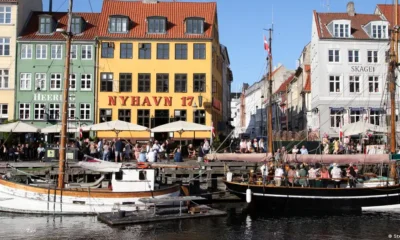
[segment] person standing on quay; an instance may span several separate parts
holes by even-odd
[[[118,157],[119,155],[121,162],[122,160],[122,154],[123,148],[123,144],[120,138],[119,137],[115,143],[115,162],[118,162]]]

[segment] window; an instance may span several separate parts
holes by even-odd
[[[119,90],[121,92],[132,92],[132,74],[130,73],[120,73]]]
[[[132,47],[132,43],[121,43],[120,46],[120,58],[123,59],[132,59],[133,52]]]
[[[349,50],[348,53],[348,61],[351,63],[358,63],[359,61],[359,50]]]
[[[368,78],[369,92],[371,93],[375,92],[379,92],[379,77],[377,76],[369,76]]]
[[[4,69],[0,69],[0,89],[8,89],[9,85],[9,70]]]
[[[69,81],[69,90],[76,90],[76,74],[70,74]]]
[[[20,90],[31,90],[31,73],[21,73],[20,76]]]
[[[60,118],[60,104],[58,103],[50,103],[49,106],[49,120],[59,120]]]
[[[138,110],[137,122],[138,124],[139,125],[147,127],[150,127],[150,110]]]
[[[51,73],[50,86],[50,90],[60,90],[61,88],[61,74],[57,73],[53,73],[52,75]]]
[[[69,103],[68,110],[68,115],[69,119],[75,119],[76,117],[76,107],[75,103]]]
[[[187,44],[175,44],[175,59],[187,59]]]
[[[47,59],[47,45],[39,44],[40,45],[36,45],[36,59]]]
[[[167,74],[157,74],[156,77],[156,92],[168,92],[169,90],[169,75]]]
[[[100,45],[102,46],[101,57],[104,58],[114,58],[114,43],[112,42],[104,42]]]
[[[202,43],[203,44],[194,44],[194,59],[205,59],[206,57],[206,45]]]
[[[32,59],[32,53],[33,45],[31,44],[22,44],[21,47],[21,59]]]
[[[100,120],[99,118],[100,123],[105,122],[113,121],[112,120],[112,109],[100,109]]]
[[[28,103],[23,103],[19,105],[19,119],[22,120],[29,120],[30,118],[30,104]]]
[[[205,78],[205,74],[194,74],[193,77],[193,92],[205,92],[205,82],[206,82]]]
[[[378,61],[378,51],[367,51],[367,55],[368,63],[377,63]]]
[[[8,117],[8,104],[0,104],[0,118],[5,119],[9,118]]]
[[[35,103],[34,108],[34,120],[44,120],[45,116],[45,104],[39,103]]]
[[[175,92],[187,92],[187,74],[175,74]]]
[[[339,62],[340,60],[339,54],[339,50],[329,50],[329,62]]]
[[[329,86],[330,90],[331,93],[335,92],[339,92],[341,91],[340,86],[340,76],[330,76],[329,79],[329,84],[330,82]]]
[[[387,33],[386,35],[387,30],[387,26],[385,25],[372,25],[372,37],[375,38],[379,39],[383,38],[387,38]]]
[[[52,33],[52,21],[51,17],[40,17],[40,24],[39,33],[44,34],[48,34]]]
[[[189,34],[203,34],[204,32],[204,19],[200,18],[190,18],[186,20],[186,33]]]
[[[10,24],[11,22],[11,7],[9,6],[1,6],[0,9],[0,24]]]
[[[334,33],[335,37],[346,38],[350,37],[349,36],[350,30],[349,32],[350,28],[349,24],[334,24]]]
[[[113,90],[113,73],[101,73],[101,90],[99,91],[106,92],[112,92]]]
[[[120,16],[118,17],[111,17],[109,21],[109,32],[120,33],[124,33],[128,31],[128,19],[129,18]]]
[[[81,90],[91,90],[92,75],[90,74],[82,74],[81,77]]]
[[[150,74],[138,74],[138,92],[150,92]]]
[[[363,109],[351,108],[350,113],[350,122],[353,123],[360,121],[361,119]]]
[[[90,114],[91,116],[91,108],[90,104],[86,103],[81,103],[80,106],[80,119],[83,120],[89,120],[91,119]]]
[[[46,73],[36,73],[35,76],[35,90],[46,90]]]
[[[139,43],[139,59],[151,59],[151,44],[149,43]]]
[[[131,122],[131,110],[127,109],[119,109],[118,112],[118,120],[127,122]]]
[[[157,46],[157,59],[169,59],[169,44],[167,43],[158,43]]]
[[[0,38],[0,56],[10,56],[10,38]]]
[[[71,20],[71,32],[74,34],[78,34],[82,33],[81,24],[81,18],[79,17],[73,17]]]
[[[331,126],[329,127],[335,128],[339,128],[341,123],[343,119],[343,110],[341,109],[330,109],[330,114]]]
[[[205,124],[206,120],[205,115],[205,110],[198,110],[194,111],[194,123],[201,124]]]
[[[177,121],[186,121],[187,117],[186,110],[175,110],[174,113],[175,113],[174,120]]]
[[[77,59],[78,50],[78,46],[76,45],[71,45],[71,52],[70,50],[71,56],[70,54],[71,58],[72,59]]]
[[[148,33],[165,33],[166,31],[166,18],[160,17],[151,17],[153,18],[148,18]]]
[[[381,120],[381,111],[379,110],[372,110],[371,108],[370,112],[370,116],[369,121],[370,124],[378,125],[382,125],[379,123],[381,123],[380,118]]]
[[[360,77],[358,76],[349,76],[349,86],[350,90],[349,88],[350,93],[359,93],[360,91]]]
[[[92,60],[92,45],[82,45],[81,48],[81,59],[84,60]]]

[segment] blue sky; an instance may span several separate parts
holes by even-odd
[[[259,80],[265,72],[266,62],[266,54],[263,47],[263,34],[268,35],[268,32],[263,30],[271,27],[272,19],[274,23],[273,50],[274,65],[281,63],[290,68],[294,69],[296,66],[296,62],[303,48],[310,40],[311,35],[312,11],[327,12],[345,12],[348,0],[230,0],[217,0],[218,8],[218,17],[220,33],[220,41],[228,47],[234,79],[232,86],[232,91],[238,91],[243,82],[251,84]],[[392,4],[393,0],[354,0],[356,12],[361,13],[373,13],[377,4]],[[100,12],[101,8],[102,0],[74,0],[74,11],[91,11],[90,2],[94,12]],[[68,0],[53,0],[53,10],[58,11],[67,11]],[[49,0],[44,0],[44,9],[48,11],[48,4]],[[197,0],[198,1],[208,2],[209,1]]]

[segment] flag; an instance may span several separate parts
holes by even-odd
[[[339,131],[339,139],[342,139],[343,136],[342,123],[340,120]]]
[[[83,133],[82,130],[83,132],[82,128],[79,128],[79,134],[80,140],[83,136]]]
[[[212,136],[215,137],[215,130],[213,122],[211,122],[212,128]]]
[[[268,55],[270,51],[268,42],[266,37],[264,34],[264,48],[268,53]]]

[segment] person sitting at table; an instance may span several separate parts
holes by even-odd
[[[174,162],[183,162],[182,154],[181,153],[181,149],[179,148],[177,148],[175,153],[174,154]]]
[[[196,152],[192,144],[189,144],[188,147],[188,155],[189,153],[188,157],[190,158],[192,158],[196,157]]]

